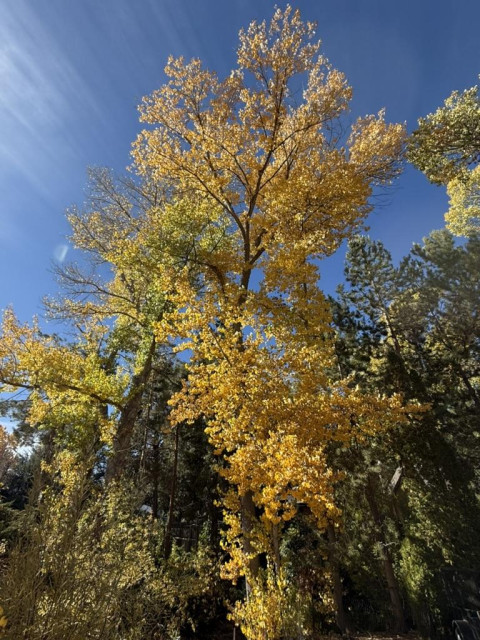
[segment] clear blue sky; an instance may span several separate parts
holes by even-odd
[[[270,18],[275,2],[268,0],[0,0],[0,309],[12,303],[23,322],[41,311],[41,296],[55,292],[55,284],[49,271],[52,261],[72,258],[64,210],[70,204],[83,202],[87,166],[109,166],[121,172],[130,162],[130,145],[140,129],[136,109],[141,97],[164,83],[163,70],[168,54],[201,57],[209,67],[225,75],[234,64],[238,30],[254,19]],[[480,71],[480,0],[300,0],[292,5],[301,9],[304,19],[318,21],[317,33],[323,42],[323,52],[337,68],[345,72],[354,90],[353,117],[386,108],[389,121],[405,121],[411,130],[419,117],[435,109],[453,90],[474,86]],[[397,259],[432,229],[442,227],[447,201],[443,188],[431,187],[423,176],[410,167],[390,194],[387,202],[370,216],[371,235],[384,241]],[[325,287],[330,291],[341,278],[341,256],[325,263],[322,276]]]

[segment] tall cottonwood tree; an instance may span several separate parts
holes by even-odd
[[[398,173],[404,138],[403,126],[386,124],[382,113],[357,120],[346,137],[344,118],[352,93],[345,79],[319,52],[312,24],[302,22],[298,12],[276,10],[270,25],[253,23],[240,36],[237,68],[222,82],[198,61],[169,60],[166,70],[171,82],[144,100],[141,119],[152,126],[141,134],[134,147],[134,161],[142,182],[126,181],[120,190],[106,173],[97,173],[91,207],[85,212],[70,212],[75,244],[92,255],[94,262],[110,264],[114,276],[107,284],[72,267],[62,275],[74,294],[51,310],[76,321],[80,336],[75,347],[64,345],[32,328],[19,325],[11,312],[6,315],[0,352],[0,377],[4,384],[33,391],[30,420],[50,424],[91,451],[91,439],[110,450],[108,479],[119,479],[130,461],[133,434],[154,368],[158,346],[170,337],[176,349],[192,348],[187,381],[172,401],[172,426],[206,419],[208,435],[229,488],[223,497],[228,560],[223,573],[234,580],[247,579],[247,602],[237,604],[233,615],[250,638],[272,639],[293,633],[301,621],[301,585],[283,564],[282,530],[303,504],[321,531],[336,523],[339,511],[332,491],[339,475],[328,463],[326,449],[332,443],[361,443],[366,436],[406,419],[400,398],[358,392],[350,381],[330,375],[336,364],[329,308],[318,286],[317,259],[331,254],[367,218],[373,187],[388,185]]]
[[[173,422],[192,421],[202,415],[208,420],[207,432],[221,462],[230,489],[225,496],[226,547],[231,557],[224,573],[234,579],[247,577],[247,603],[238,606],[234,615],[250,638],[276,638],[286,632],[293,609],[294,587],[285,583],[280,546],[282,525],[295,516],[299,502],[307,505],[321,529],[336,519],[338,511],[333,500],[334,471],[328,466],[324,447],[333,441],[350,442],[405,418],[399,399],[360,395],[345,382],[334,382],[328,374],[335,362],[328,307],[318,285],[317,259],[331,254],[363,221],[371,209],[369,198],[375,186],[389,184],[398,173],[404,138],[403,126],[385,124],[382,113],[356,120],[346,141],[342,139],[343,121],[352,93],[344,77],[320,55],[312,24],[302,22],[299,13],[289,8],[276,10],[270,25],[253,23],[239,35],[238,65],[223,82],[197,60],[170,59],[165,70],[170,82],[142,101],[141,120],[151,126],[138,137],[133,150],[135,168],[141,175],[166,185],[173,199],[164,224],[189,231],[184,270],[164,287],[170,307],[156,326],[158,340],[182,338],[192,351],[187,382],[173,400]]]

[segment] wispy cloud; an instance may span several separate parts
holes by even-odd
[[[54,252],[54,257],[57,262],[62,263],[63,263],[65,259],[68,252],[68,246],[65,244],[60,244],[55,247]]]
[[[68,59],[68,52],[58,46],[54,35],[32,10],[30,5],[21,0],[10,1],[0,3],[0,81],[2,88],[0,99],[0,109],[32,133],[38,133],[37,126],[56,127],[59,122],[72,107],[72,97],[75,96],[79,108],[97,109],[97,103],[87,84]]]
[[[2,131],[2,139],[0,147],[0,165],[10,170],[13,164],[36,189],[42,189],[42,181],[36,181],[34,176],[54,160],[60,146],[54,143],[62,138],[60,154],[74,148],[74,141],[68,139],[68,124],[84,111],[100,113],[99,107],[92,91],[68,58],[68,52],[59,47],[54,34],[32,9],[33,5],[22,0],[0,2],[0,127]]]

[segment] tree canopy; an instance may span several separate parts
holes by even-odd
[[[86,256],[83,266],[72,264],[57,269],[63,293],[45,304],[50,317],[69,323],[69,335],[46,334],[37,323],[21,325],[11,309],[5,313],[0,338],[0,390],[23,393],[21,401],[9,396],[2,410],[22,416],[17,438],[30,436],[30,466],[13,454],[11,437],[0,430],[2,488],[0,582],[2,589],[0,621],[12,638],[134,640],[222,636],[227,619],[248,639],[315,638],[319,631],[385,627],[399,633],[412,624],[423,630],[448,624],[446,609],[459,603],[453,596],[436,606],[448,581],[443,570],[453,565],[463,581],[468,562],[477,562],[478,486],[476,421],[478,417],[478,237],[459,247],[447,231],[433,233],[396,268],[383,245],[359,235],[371,209],[374,190],[388,187],[401,170],[405,139],[404,125],[386,123],[384,112],[360,118],[349,127],[346,118],[352,92],[344,76],[322,55],[313,27],[290,7],[276,9],[270,24],[254,22],[240,34],[236,68],[223,80],[196,60],[168,59],[166,84],[143,100],[139,110],[145,127],[133,145],[132,176],[118,178],[106,169],[91,170],[88,203],[68,211],[73,243]],[[348,238],[346,285],[328,300],[319,286],[320,260],[332,254]],[[437,178],[474,157],[466,151],[452,163],[435,160]],[[464,98],[457,96],[448,108],[453,112]]]
[[[479,216],[479,175],[478,166],[480,159],[480,102],[477,85],[462,92],[455,91],[445,101],[444,105],[418,122],[418,127],[409,138],[408,158],[417,168],[424,172],[428,179],[436,184],[447,185],[450,201],[450,209],[446,215],[447,227],[458,235],[469,235],[478,232]]]

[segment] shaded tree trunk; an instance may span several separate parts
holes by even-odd
[[[169,506],[164,543],[164,555],[167,560],[169,556],[172,548],[172,533],[174,514],[177,487],[178,465],[179,441],[179,425],[175,426],[174,456],[170,491],[169,502]]]
[[[340,574],[340,568],[337,553],[336,544],[337,540],[335,530],[333,524],[329,523],[327,526],[327,533],[329,544],[328,560],[331,568],[333,584],[333,593],[335,606],[336,624],[342,634],[343,635],[350,631],[350,626],[346,612],[343,603],[343,586]]]
[[[258,554],[251,544],[251,534],[256,517],[255,508],[252,491],[247,491],[244,496],[241,496],[242,527],[243,537],[243,547],[244,551],[250,558],[248,564],[248,568],[251,576],[255,578],[258,574],[260,566],[260,559]],[[248,578],[246,581],[246,588],[247,598],[248,598],[251,590]]]
[[[396,633],[403,633],[406,628],[404,610],[398,582],[395,575],[392,556],[386,543],[384,531],[384,518],[378,507],[375,494],[375,481],[371,473],[367,477],[366,496],[375,526],[375,536],[377,541],[380,545],[384,572],[394,617],[394,624],[393,631]]]
[[[160,467],[160,445],[159,438],[157,435],[152,445],[152,466],[151,471],[152,493],[152,515],[154,519],[158,519],[159,515],[159,489]]]
[[[278,575],[280,572],[281,566],[280,543],[280,535],[279,529],[280,529],[278,524],[272,524],[272,537],[274,554],[275,568]]]
[[[133,434],[137,417],[142,407],[143,392],[152,370],[153,357],[155,352],[156,346],[155,338],[152,338],[148,354],[141,372],[132,378],[131,389],[130,393],[124,405],[118,422],[116,435],[114,439],[112,455],[107,465],[106,476],[107,483],[118,479],[124,472],[127,466],[130,453]]]

